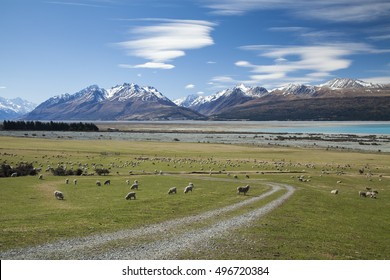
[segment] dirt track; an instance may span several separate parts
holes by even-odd
[[[95,235],[83,238],[69,239],[34,247],[12,250],[0,253],[0,259],[102,259],[106,260],[121,259],[176,259],[180,251],[195,249],[200,250],[209,240],[234,229],[248,225],[278,207],[294,193],[295,189],[289,185],[270,183],[271,190],[263,194],[232,205],[195,215],[151,225],[135,229],[125,230],[107,234]],[[237,215],[231,218],[221,219],[216,219],[221,215],[243,207],[266,198],[281,190],[285,190],[284,194],[261,207],[241,215]],[[206,224],[200,227],[191,227],[192,224]]]

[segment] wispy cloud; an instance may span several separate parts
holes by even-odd
[[[195,85],[193,84],[189,84],[185,86],[185,89],[191,89],[195,88]]]
[[[210,34],[213,29],[214,23],[200,20],[184,20],[162,19],[148,19],[148,21],[158,21],[161,23],[154,25],[137,27],[129,31],[137,38],[131,40],[122,42],[115,44],[128,52],[126,55],[139,57],[149,61],[145,63],[133,66],[133,68],[149,68],[172,69],[174,65],[166,63],[175,59],[186,55],[186,50],[201,48],[215,44]]]
[[[302,0],[210,0],[201,2],[207,7],[212,9],[213,13],[221,15],[241,15],[255,10],[280,9],[287,10],[294,15],[305,18],[313,18],[327,21],[344,22],[359,22],[372,21],[381,18],[388,18],[390,14],[390,2],[382,0],[373,0],[369,1],[363,0],[326,0],[322,1]]]
[[[108,6],[101,4],[103,3],[105,4],[109,2],[105,1],[91,0],[93,1],[87,1],[83,2],[81,1],[77,2],[65,1],[47,1],[44,3],[60,5],[77,6],[85,7],[102,8],[107,8]]]
[[[6,87],[4,86],[0,86],[0,89],[6,89]]]
[[[258,56],[275,60],[273,64],[259,65],[246,61],[236,61],[235,66],[249,68],[251,73],[250,78],[252,83],[258,82],[261,83],[269,83],[273,81],[277,84],[281,82],[286,83],[293,79],[304,81],[308,83],[322,79],[331,76],[333,72],[351,67],[352,59],[349,57],[356,54],[389,52],[389,50],[378,50],[367,44],[355,43],[341,43],[337,44],[302,46],[284,46],[258,45],[244,46],[240,49],[256,52]]]

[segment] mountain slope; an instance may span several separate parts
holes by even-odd
[[[232,89],[227,89],[217,93],[210,96],[200,96],[194,99],[190,102],[186,100],[186,103],[180,103],[183,105],[204,115],[210,115],[217,114],[230,109],[232,107],[266,95],[269,93],[265,88],[259,87],[247,87],[241,84],[237,86]]]
[[[199,119],[204,117],[201,114],[194,112],[190,109],[179,107],[153,87],[141,87],[135,84],[124,83],[123,85],[118,85],[107,90],[100,88],[95,85],[86,88],[72,95],[66,94],[51,98],[41,104],[34,110],[25,116],[24,119],[41,120],[133,120],[188,119]]]
[[[347,79],[335,79],[325,84],[318,86],[290,85],[273,90],[269,95],[262,98],[253,100],[233,107],[229,113],[221,113],[213,116],[214,119],[235,119],[258,120],[330,120],[334,121],[351,120],[369,120],[386,121],[390,120],[390,85],[376,85],[357,80]]]

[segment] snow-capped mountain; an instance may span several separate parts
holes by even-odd
[[[106,89],[93,85],[73,94],[65,94],[53,97],[42,103],[31,112],[23,117],[27,119],[36,120],[139,120],[204,119],[208,117],[214,119],[282,120],[390,120],[390,85],[380,85],[352,79],[334,79],[326,83],[317,86],[297,84],[291,84],[269,91],[262,87],[249,87],[241,84],[208,96],[198,95],[191,95],[173,102],[153,87],[127,83]]]
[[[341,78],[335,78],[325,83],[320,85],[320,87],[328,87],[332,89],[344,89],[348,88],[350,89],[352,88],[356,89],[369,88],[380,88],[384,87],[382,85],[365,82],[357,79]]]
[[[190,97],[189,99],[185,99],[182,103],[178,102],[176,103],[196,111],[202,114],[207,115],[217,114],[232,107],[246,102],[250,100],[262,97],[268,94],[268,92],[265,88],[259,87],[248,87],[242,84],[240,84],[231,89],[226,89],[215,94],[208,96],[199,96],[195,98],[195,96]]]
[[[189,109],[178,106],[153,87],[142,87],[135,84],[123,83],[125,84],[115,86],[107,90],[94,85],[88,87],[74,94],[66,94],[53,97],[42,103],[34,110],[25,116],[24,119],[43,120],[140,120],[163,119],[198,119],[203,117],[203,116]]]
[[[313,95],[316,93],[316,89],[314,86],[299,84],[287,84],[289,85],[283,87],[277,88],[271,91],[272,93],[276,93],[279,92],[283,95],[293,95],[297,96],[302,95]]]
[[[0,120],[7,120],[16,119],[29,112],[33,110],[36,106],[37,105],[33,103],[19,98],[12,99],[8,99],[1,97],[0,98]]]
[[[368,83],[360,80],[350,79],[334,79],[324,84],[316,86],[296,84],[292,84],[272,90],[269,94],[260,98],[254,99],[226,110],[222,111],[213,117],[215,119],[226,119],[265,120],[330,120],[334,121],[359,120],[390,120],[390,85],[383,85]]]

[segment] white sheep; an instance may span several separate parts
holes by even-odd
[[[126,180],[126,184],[129,185],[130,184],[130,180]]]
[[[104,183],[104,185],[110,185],[110,180],[106,180]]]
[[[39,180],[43,180],[43,174],[40,174],[38,178]]]
[[[177,192],[177,191],[176,187],[173,187],[169,189],[168,194],[174,194],[172,193],[176,194]]]
[[[19,175],[15,172],[11,174],[11,177],[17,177]]]
[[[74,185],[77,185],[78,182],[77,179],[74,179],[73,181]]]
[[[138,182],[139,181],[135,180],[131,187],[131,189],[137,189],[138,191]]]
[[[331,191],[331,194],[338,194],[338,189],[335,189]]]
[[[101,182],[97,180],[96,183],[97,186],[101,186]]]
[[[188,193],[190,190],[192,192],[194,187],[193,183],[189,183],[189,185],[185,187],[184,192],[184,193]]]
[[[54,191],[55,198],[59,200],[63,200],[64,198],[64,196],[62,192],[60,191],[56,191],[58,190]]]
[[[69,178],[65,179],[65,184],[69,184],[69,179],[67,179]]]
[[[125,197],[126,200],[131,200],[133,197],[135,201],[136,197],[136,193],[134,192],[129,192]]]
[[[245,196],[246,194],[249,190],[250,186],[248,185],[247,184],[244,188],[243,186],[237,188],[237,194],[244,193]]]

